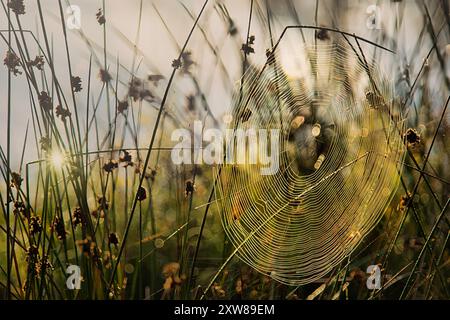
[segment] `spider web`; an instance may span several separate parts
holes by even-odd
[[[374,227],[381,218],[397,188],[405,149],[402,141],[403,123],[399,105],[395,103],[393,87],[373,62],[369,67],[355,51],[339,43],[302,45],[299,50],[287,54],[279,47],[269,57],[268,63],[261,71],[251,67],[245,74],[243,84],[239,86],[233,100],[233,130],[240,129],[279,129],[279,170],[273,175],[261,175],[260,170],[266,166],[262,164],[223,165],[220,171],[216,191],[223,227],[241,259],[256,270],[286,284],[303,285],[322,277],[343,260]],[[291,67],[293,58],[297,67]]]

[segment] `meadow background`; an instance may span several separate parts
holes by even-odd
[[[450,17],[448,1],[294,1],[236,1],[196,1],[42,0],[36,1],[0,0],[0,51],[3,63],[0,70],[0,165],[2,177],[0,188],[0,297],[7,299],[218,299],[449,299],[450,268],[448,199],[449,195],[449,114],[445,107],[449,94]],[[225,127],[224,117],[232,111],[232,99],[244,71],[251,66],[260,67],[266,60],[266,51],[287,25],[322,26],[353,33],[395,51],[395,55],[381,55],[377,62],[395,86],[397,96],[402,101],[410,134],[405,142],[408,147],[400,186],[383,219],[355,251],[326,277],[301,287],[283,285],[251,269],[236,258],[221,269],[233,249],[221,228],[219,207],[207,204],[213,199],[214,175],[210,166],[174,166],[170,158],[170,135],[174,128],[192,128],[193,120],[202,119],[207,127]],[[81,266],[83,279],[80,291],[66,288],[66,267],[72,264]],[[378,263],[382,271],[382,289],[368,291],[366,267]],[[80,10],[80,29],[68,29],[68,5],[76,5]],[[306,42],[322,41],[315,30],[305,30]],[[371,5],[378,5],[377,26],[371,24]],[[252,47],[246,55],[243,45]]]

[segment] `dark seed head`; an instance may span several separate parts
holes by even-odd
[[[140,201],[144,201],[147,197],[147,192],[145,188],[141,187],[140,186],[137,192],[137,200]]]
[[[105,16],[104,15],[102,11],[102,9],[98,9],[97,13],[96,14],[96,18],[99,24],[102,25],[106,22]]]
[[[8,1],[7,5],[14,13],[18,15],[22,15],[26,13],[25,12],[24,0],[11,0],[9,1]]]
[[[11,175],[11,186],[17,188],[15,189],[20,189],[23,179],[22,179],[20,174],[16,172],[12,172]]]
[[[43,91],[39,94],[38,99],[40,107],[46,111],[50,111],[53,109],[53,105],[51,97],[49,96],[47,92]]]
[[[103,166],[103,170],[104,170],[109,173],[110,173],[116,168],[118,168],[118,163],[116,161],[112,160],[110,160],[110,161],[104,164]]]
[[[16,76],[17,74],[21,74],[22,72],[17,68],[20,67],[20,59],[14,52],[10,51],[9,50],[6,54],[6,56],[4,59],[4,65],[6,65],[9,70],[10,71]]]
[[[116,246],[118,245],[119,241],[118,237],[116,233],[110,233],[108,239],[109,243]]]
[[[186,196],[187,196],[193,193],[195,189],[195,187],[194,183],[190,180],[188,180],[187,182],[186,180],[186,185],[185,192]]]
[[[76,207],[78,208],[75,208],[73,213],[72,222],[75,228],[79,225],[83,225],[82,226],[86,224],[85,218],[80,207]]]
[[[325,40],[329,40],[330,38],[327,30],[323,29],[320,29],[320,30],[316,32],[316,38],[323,41]]]
[[[31,235],[37,234],[38,233],[42,231],[42,227],[41,223],[40,218],[36,216],[32,216],[30,219],[29,226],[29,230]]]
[[[405,134],[404,134],[406,141],[409,145],[415,145],[419,144],[421,140],[420,135],[417,131],[417,130],[412,128],[408,128]]]
[[[55,219],[52,228],[55,233],[56,231],[57,237],[59,240],[63,240],[66,239],[66,232],[63,220],[58,217],[55,217]]]
[[[81,78],[78,76],[72,76],[71,78],[71,82],[72,90],[75,92],[80,92],[82,90],[81,83]]]
[[[67,117],[69,117],[71,116],[71,112],[67,109],[64,108],[60,105],[59,104],[56,108],[55,112],[57,117],[60,117],[62,121],[65,121]]]
[[[127,110],[129,105],[127,100],[126,99],[118,102],[117,111],[119,113],[124,113],[125,110]]]
[[[122,150],[123,153],[124,154],[119,157],[119,162],[124,164],[125,166],[126,167],[130,165],[132,166],[133,165],[132,158],[131,154],[126,150]]]

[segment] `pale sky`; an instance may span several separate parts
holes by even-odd
[[[398,66],[403,67],[406,62],[401,57],[411,57],[413,53],[423,58],[431,46],[429,41],[418,47],[420,52],[413,52],[423,23],[422,14],[417,10],[417,1],[406,1],[406,10],[398,33],[393,31],[398,4],[390,1],[320,1],[317,24],[336,28],[356,34],[376,42],[380,40],[381,31],[398,41],[397,56],[386,57],[380,62],[384,71],[395,79]],[[140,77],[155,73],[169,77],[171,70],[171,61],[176,58],[179,52],[175,44],[182,45],[193,23],[184,6],[195,16],[204,2],[200,0],[160,0],[156,1],[143,1],[143,10],[136,64],[141,63],[136,75]],[[227,36],[225,23],[216,9],[219,2],[211,0],[199,23],[211,45],[218,51],[232,83],[239,81],[242,70],[240,44],[244,43],[247,30],[250,1],[236,0],[223,1],[239,32],[237,40]],[[108,65],[115,81],[117,59],[123,67],[119,71],[119,78],[125,85],[130,79],[126,69],[131,70],[134,55],[131,45],[136,38],[140,0],[106,0],[107,39]],[[214,115],[219,118],[230,109],[233,89],[220,67],[214,67],[214,57],[202,32],[197,28],[188,47],[196,64],[192,70],[205,94]],[[64,89],[69,93],[67,63],[58,4],[57,0],[41,0],[47,32],[53,45],[56,72]],[[13,149],[13,163],[19,160],[23,141],[26,123],[31,120],[29,97],[25,77],[13,77],[12,97]],[[81,15],[81,30],[92,43],[97,56],[103,64],[103,29],[96,21],[95,14],[102,5],[101,0],[72,0],[69,4],[79,6]],[[254,6],[250,34],[255,36],[255,53],[249,57],[257,65],[265,61],[265,50],[271,45],[267,30],[265,1],[258,0]],[[76,30],[68,30],[68,35],[73,73],[83,78],[83,88],[87,87],[87,76],[90,51]],[[269,1],[273,19],[271,29],[276,39],[285,26],[296,24],[284,1]],[[7,70],[3,63],[0,67],[0,144],[6,149],[7,81]],[[178,112],[185,101],[184,95],[195,90],[191,82],[182,77],[177,77],[169,97],[169,107]],[[19,17],[23,28],[34,32],[43,42],[36,1],[25,1],[26,14]],[[315,1],[293,1],[302,25],[314,25]],[[368,28],[366,24],[371,15],[370,6],[379,3],[380,30]],[[94,64],[92,79],[91,96],[97,99],[101,85],[97,77],[99,66]],[[31,126],[28,143],[30,147],[26,154],[27,162],[36,158]],[[76,96],[82,118],[86,105],[86,89]],[[38,51],[33,39],[28,36],[31,55],[35,56]],[[2,9],[0,16],[0,29],[7,29],[6,16]],[[151,131],[153,122],[152,118],[144,118],[144,129]],[[8,46],[0,40],[0,54],[3,60]],[[411,63],[411,74],[416,75],[421,62]],[[430,85],[436,89],[437,103],[442,100],[439,86]],[[313,33],[306,32],[308,42],[314,43]],[[173,34],[174,39],[168,33],[157,11]],[[119,96],[125,95],[126,89],[123,85],[119,87]],[[427,1],[431,10],[435,10],[436,1]],[[444,34],[440,43],[444,44],[449,34]],[[62,0],[64,11],[68,2]],[[102,116],[106,122],[106,113]],[[69,15],[65,14],[66,22]]]

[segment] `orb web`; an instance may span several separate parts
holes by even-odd
[[[267,164],[257,163],[232,164],[227,158],[219,173],[216,191],[223,226],[240,259],[257,270],[283,283],[297,285],[309,283],[325,275],[355,249],[358,244],[374,227],[381,218],[398,185],[404,151],[402,139],[403,123],[390,81],[384,77],[374,62],[368,66],[355,51],[341,44],[334,43],[311,46],[305,45],[297,52],[286,55],[276,50],[262,69],[251,68],[245,74],[243,84],[239,84],[233,99],[231,130],[279,129],[278,171],[270,175],[262,175],[261,170]],[[299,67],[294,76],[285,59],[296,59]]]

